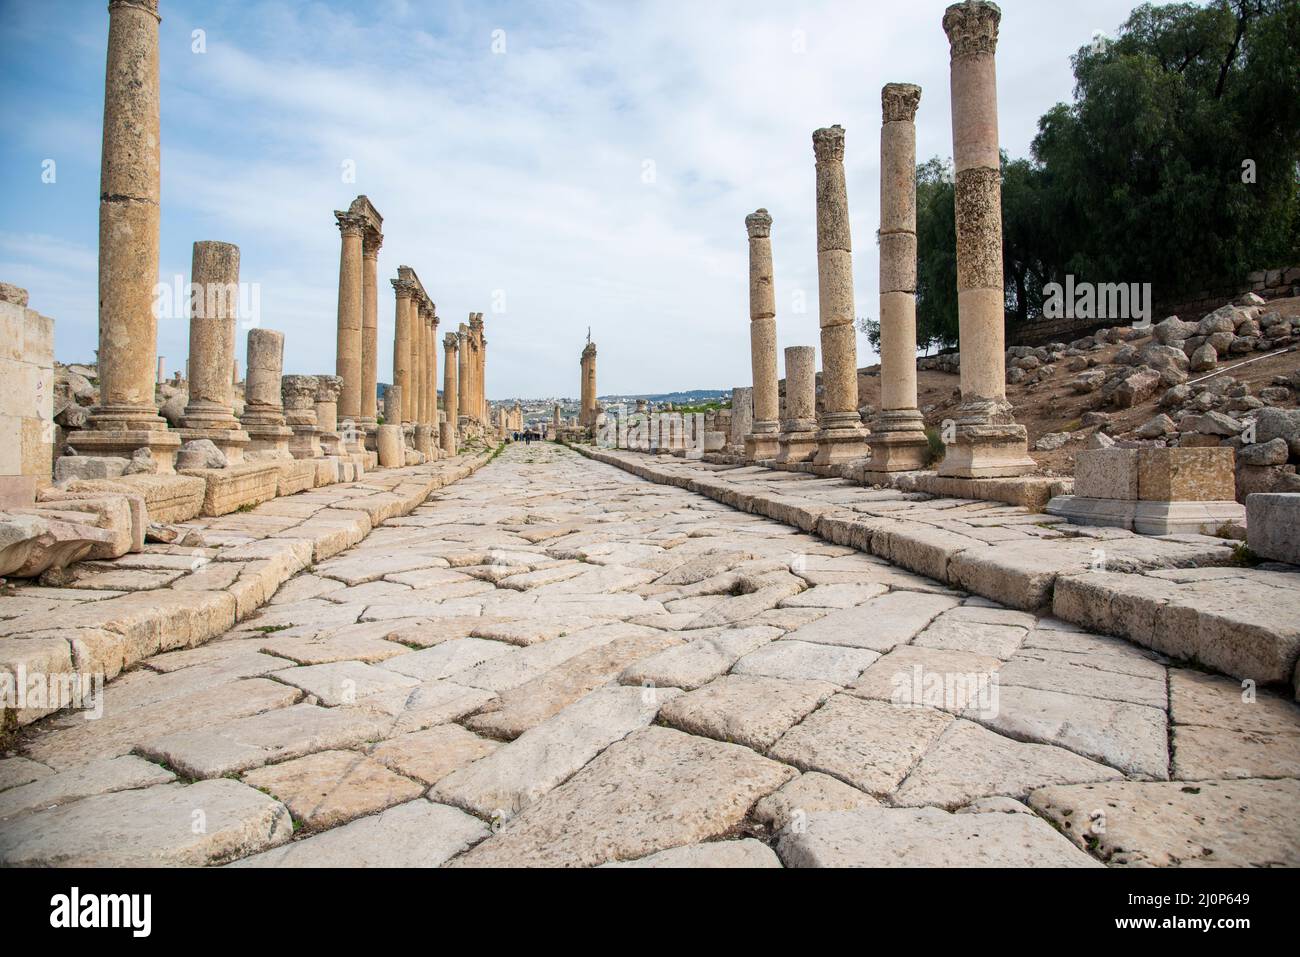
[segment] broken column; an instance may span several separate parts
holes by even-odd
[[[380,467],[387,468],[404,467],[406,451],[400,422],[403,399],[403,388],[398,385],[390,385],[385,394],[384,414],[385,424],[376,426],[376,450]]]
[[[956,190],[957,273],[962,400],[955,416],[955,430],[938,471],[941,476],[971,478],[1023,475],[1037,466],[1028,455],[1026,429],[1014,422],[1012,409],[1005,396],[1004,289],[1002,247],[1001,197],[995,56],[1001,13],[996,5],[978,0],[967,0],[947,8],[942,23],[951,45],[952,126]]]
[[[814,347],[788,347],[785,351],[786,384],[785,401],[785,415],[782,422],[777,461],[783,463],[797,463],[809,461],[817,452],[816,383],[816,352]]]
[[[282,393],[286,419],[294,434],[290,442],[290,451],[295,459],[308,459],[320,457],[322,453],[319,435],[320,431],[315,409],[315,400],[318,388],[317,377],[305,375],[287,375],[282,377]]]
[[[749,280],[751,359],[753,382],[752,392],[754,409],[751,433],[745,438],[745,458],[750,461],[771,460],[779,453],[779,404],[776,343],[775,297],[772,254],[770,238],[772,219],[765,209],[760,209],[745,218],[749,241]]]
[[[582,381],[582,402],[580,420],[581,427],[590,429],[595,427],[597,397],[596,374],[596,363],[597,351],[594,342],[589,341],[584,348],[581,359]]]
[[[839,125],[814,131],[813,140],[816,163],[816,183],[819,296],[824,399],[817,438],[818,448],[814,462],[821,467],[862,459],[866,454],[865,433],[858,408],[856,337],[850,224],[843,162],[845,141],[844,129]]]
[[[459,338],[457,333],[449,332],[444,337],[444,374],[443,395],[445,418],[440,436],[440,444],[443,451],[450,456],[456,455],[458,451],[457,432],[459,388],[458,378],[459,368]]]
[[[872,424],[870,470],[884,473],[923,469],[929,460],[929,445],[924,430],[924,420],[917,407],[916,312],[917,247],[916,230],[916,150],[915,117],[921,96],[921,87],[910,84],[887,84],[882,91],[880,270],[880,308],[881,410]]]
[[[294,431],[287,426],[283,408],[281,386],[284,340],[284,334],[278,331],[257,328],[249,331],[247,338],[247,375],[245,385],[245,404],[241,423],[250,440],[246,450],[250,453],[257,453],[259,458],[291,458],[289,446]]]
[[[752,433],[753,411],[752,397],[753,391],[751,387],[733,388],[731,404],[732,416],[728,452],[734,456],[745,456],[745,438]],[[642,411],[638,402],[638,411]]]
[[[71,443],[79,454],[130,458],[137,449],[149,448],[160,472],[171,472],[181,438],[168,430],[155,405],[157,321],[152,302],[159,264],[159,18],[157,0],[115,0],[110,4],[100,194],[99,249],[99,402],[91,411],[86,429],[72,435]]]
[[[183,441],[210,440],[225,456],[229,464],[240,464],[251,439],[234,416],[234,391],[231,372],[234,363],[236,324],[239,295],[239,248],[223,242],[201,241],[193,244],[191,280],[191,310],[189,334],[189,358],[191,371],[188,402],[180,420],[180,436]]]
[[[338,431],[337,412],[337,403],[343,387],[342,381],[338,376],[322,375],[316,376],[317,386],[314,401],[320,446],[323,454],[329,456],[336,456],[342,454],[342,441]]]

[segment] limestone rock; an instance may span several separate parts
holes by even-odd
[[[186,469],[224,469],[229,465],[226,457],[211,440],[205,439],[184,442],[176,456],[175,468],[179,471]]]
[[[636,868],[714,869],[729,868],[778,868],[782,866],[774,852],[759,841],[750,838],[736,841],[723,841],[691,845],[675,848],[632,861],[605,864],[601,867]]]

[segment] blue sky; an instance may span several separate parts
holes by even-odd
[[[488,393],[492,397],[577,395],[579,354],[589,325],[598,344],[601,393],[732,387],[749,381],[745,215],[762,205],[772,212],[780,346],[818,343],[812,130],[835,123],[845,125],[858,315],[876,316],[880,86],[911,81],[925,88],[917,125],[919,158],[951,155],[947,48],[940,2],[707,0],[558,0],[554,2],[162,0],[162,282],[188,274],[192,242],[217,239],[241,246],[242,279],[260,287],[260,323],[286,332],[286,372],[333,372],[339,240],[332,213],[365,192],[386,219],[381,261],[379,379],[390,380],[394,298],[387,282],[401,263],[415,268],[437,304],[445,332],[473,311],[485,312],[489,345]],[[0,0],[0,107],[7,133],[0,141],[0,279],[30,289],[32,307],[55,318],[58,359],[89,360],[96,343],[97,207],[107,13],[105,0]],[[1026,154],[1039,116],[1073,89],[1068,56],[1099,31],[1114,33],[1132,0],[1006,0],[999,57],[1002,144],[1015,155]],[[172,370],[184,363],[188,332],[183,318],[160,321],[159,350]],[[55,160],[56,182],[42,183],[43,162]],[[194,30],[202,30],[207,52],[194,53]],[[355,184],[342,181],[349,160],[356,166]]]

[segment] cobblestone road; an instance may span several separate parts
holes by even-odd
[[[655,485],[553,445],[513,446],[486,468],[283,586],[270,605],[215,642],[154,657],[108,686],[100,721],[67,714],[37,723],[20,737],[20,755],[0,760],[0,859],[3,863],[472,866],[1181,865],[1300,865],[1300,708],[1280,696],[1243,694],[1241,682],[1176,666],[1137,646],[967,595],[879,560],[673,487]]]

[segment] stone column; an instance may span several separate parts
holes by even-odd
[[[596,376],[596,361],[597,351],[594,342],[588,342],[584,349],[581,359],[582,380],[581,399],[580,426],[587,429],[594,428],[595,424],[597,395]]]
[[[282,377],[282,393],[286,419],[293,432],[293,437],[290,441],[290,452],[295,459],[309,459],[321,457],[322,453],[315,404],[319,384],[315,376],[303,375],[287,375]]]
[[[440,321],[436,313],[436,306],[430,306],[428,333],[426,345],[427,361],[425,389],[427,393],[430,412],[430,422],[432,427],[431,442],[435,454],[441,447],[437,395],[438,380],[437,376],[438,368],[437,356],[438,348],[438,328]]]
[[[281,384],[284,342],[284,333],[255,327],[247,335],[247,375],[245,385],[245,404],[241,422],[250,439],[247,451],[259,458],[286,459],[291,457],[289,445],[294,431],[287,426],[283,408]]]
[[[884,473],[924,469],[930,455],[922,416],[917,407],[916,314],[917,243],[916,232],[916,138],[914,120],[921,96],[921,87],[909,84],[888,84],[882,90],[880,272],[880,303],[881,409],[872,426],[870,470]]]
[[[777,461],[783,463],[798,463],[810,460],[817,453],[816,381],[816,351],[814,347],[787,347],[785,352],[786,387],[785,400],[785,416],[782,422]]]
[[[383,238],[372,230],[367,230],[363,242],[362,265],[361,391],[360,402],[360,423],[369,435],[377,425],[377,376],[378,292],[377,261]]]
[[[844,170],[844,129],[838,126],[818,130],[812,135],[816,162],[816,183],[819,295],[824,400],[818,435],[818,450],[814,462],[821,467],[862,459],[866,454],[865,435],[858,408],[856,336],[850,226]]]
[[[480,403],[483,411],[482,416],[486,422],[489,412],[489,402],[486,392],[486,354],[488,342],[480,330],[479,370],[477,381],[480,397]]]
[[[745,443],[748,436],[752,434],[753,424],[753,387],[740,387],[732,389],[732,417],[728,452],[735,456],[744,456],[746,449]]]
[[[943,476],[971,478],[1021,475],[1037,467],[1028,454],[1026,429],[1014,423],[1013,411],[1005,396],[1004,292],[1000,184],[1000,166],[995,57],[1001,13],[996,4],[969,0],[947,8],[942,23],[950,41],[953,145],[956,186],[957,271],[962,401],[955,415],[955,434],[937,471]]]
[[[458,411],[457,422],[462,434],[468,424],[471,412],[470,389],[470,381],[472,340],[467,324],[460,324],[457,333],[459,342],[458,357]]]
[[[557,436],[561,426],[561,408],[560,404],[556,403],[553,409],[553,419],[552,426]]]
[[[361,434],[362,354],[363,245],[364,219],[347,213],[336,212],[342,243],[341,248],[337,324],[336,373],[344,382],[338,405],[338,413],[350,441],[348,451],[357,452],[362,450]]]
[[[753,411],[752,432],[745,437],[745,458],[750,461],[770,460],[778,455],[779,413],[775,305],[772,252],[770,239],[772,220],[766,209],[760,209],[746,217],[745,223],[749,239],[749,290]]]
[[[315,376],[317,383],[317,388],[314,399],[320,445],[323,455],[336,456],[343,453],[342,442],[338,430],[337,403],[343,387],[342,381],[339,377],[330,375]]]
[[[440,444],[443,451],[450,456],[456,455],[458,451],[457,434],[456,434],[459,411],[459,338],[457,333],[449,332],[444,337],[444,379],[443,388],[445,416],[445,426],[441,431]]]
[[[235,362],[235,330],[239,297],[239,248],[231,244],[203,241],[193,244],[191,280],[192,293],[189,338],[189,356],[191,368],[188,403],[180,420],[180,435],[183,441],[210,440],[225,454],[230,465],[241,463],[250,438],[234,415],[234,393],[231,371]]]
[[[157,321],[153,308],[153,289],[158,276],[160,195],[158,0],[112,0],[110,7],[104,108],[99,217],[99,334],[98,367],[100,397],[89,418],[86,430],[73,434],[71,443],[81,455],[128,457],[138,448],[149,448],[161,472],[171,472],[181,438],[169,432],[155,405]]]
[[[427,305],[421,300],[418,304],[416,314],[413,320],[413,340],[415,348],[412,382],[415,421],[414,434],[414,447],[428,458],[432,451],[432,424],[427,391],[429,322]]]
[[[412,423],[411,406],[411,310],[413,291],[413,284],[405,280],[395,279],[391,281],[395,294],[395,327],[393,369],[393,385],[401,386],[403,399],[399,422],[405,425]]]
[[[482,313],[471,313],[469,324],[475,347],[472,375],[473,416],[486,426],[491,424],[485,389],[485,362],[486,346],[483,317]]]
[[[422,301],[413,302],[411,335],[412,340],[411,399],[413,421],[418,425],[427,423],[427,411],[421,386],[424,381],[426,352],[425,346],[426,334],[425,309]]]

